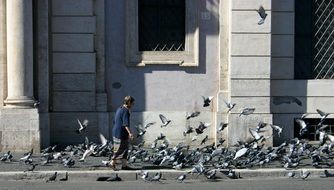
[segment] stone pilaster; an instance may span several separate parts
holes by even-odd
[[[7,23],[6,21],[7,27],[7,81],[8,95],[5,101],[6,106],[9,107],[28,108],[33,106],[34,102],[33,93],[33,23],[32,0],[7,0]]]

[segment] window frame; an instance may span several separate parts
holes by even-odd
[[[158,65],[178,65],[184,67],[197,67],[199,64],[199,35],[198,12],[198,0],[185,0],[186,11],[185,16],[185,51],[139,51],[139,46],[138,7],[138,0],[126,0],[125,21],[126,19],[125,30],[126,34],[125,41],[125,49],[126,59],[125,61],[127,66],[135,66]]]

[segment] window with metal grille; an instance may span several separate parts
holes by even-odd
[[[296,120],[295,119],[294,126],[294,136],[299,138],[311,140],[309,141],[318,141],[319,139],[319,134],[316,134],[317,126],[320,122],[320,119],[318,118],[305,118],[303,119],[308,126],[307,129],[308,129],[306,133],[302,136],[301,137],[299,133],[300,131],[300,127],[296,122]],[[333,135],[334,133],[334,119],[330,118],[327,118],[323,123],[323,125],[328,125],[328,126],[325,130],[327,133]]]
[[[138,13],[139,47],[139,51],[184,51],[185,49],[185,0],[138,0]]]
[[[334,79],[334,0],[295,0],[295,79]]]

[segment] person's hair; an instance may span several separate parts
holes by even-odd
[[[132,103],[136,100],[131,96],[125,96],[123,102],[123,104],[127,105]]]

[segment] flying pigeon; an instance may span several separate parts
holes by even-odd
[[[159,114],[159,115],[160,119],[162,123],[161,127],[165,127],[172,121],[168,119],[164,116],[165,115]]]
[[[228,113],[237,105],[235,103],[231,103],[224,100],[225,103],[228,109],[227,113]]]
[[[189,114],[187,114],[186,118],[188,121],[191,117],[192,118],[196,117],[200,115],[200,112],[197,111]]]
[[[310,173],[310,172],[303,169],[302,171],[301,169],[301,174],[300,175],[301,179],[305,180],[309,177]]]
[[[261,5],[258,10],[256,10],[258,13],[260,17],[260,19],[258,23],[258,25],[262,25],[264,22],[267,16],[267,12],[266,14],[264,7]]]
[[[147,123],[144,128],[146,129],[155,124],[155,122],[149,122],[151,123]]]
[[[202,96],[203,100],[204,104],[203,102],[203,107],[207,107],[211,105],[210,104],[213,98],[213,96],[209,96],[209,97]]]
[[[241,148],[241,149],[237,151],[233,160],[235,160],[243,156],[247,153],[248,149],[249,148]]]
[[[201,141],[201,145],[205,144],[208,139],[208,135],[206,135],[204,139]]]
[[[282,128],[276,125],[270,125],[274,131],[277,131],[279,138],[282,132]]]
[[[222,132],[228,125],[228,123],[224,123],[222,121],[219,125],[217,132]]]
[[[299,132],[300,136],[304,135],[307,130],[308,125],[306,124],[304,120],[297,118],[296,120],[297,124],[301,127]]]
[[[254,113],[255,109],[256,108],[244,108],[239,115],[239,117],[242,115],[249,115],[253,113]]]
[[[88,120],[84,120],[81,124],[81,122],[78,118],[77,121],[79,125],[79,129],[76,130],[76,133],[79,134],[84,130],[85,130],[88,124]]]
[[[330,114],[328,113],[326,113],[318,109],[316,109],[316,110],[321,117],[321,122],[325,120]]]

